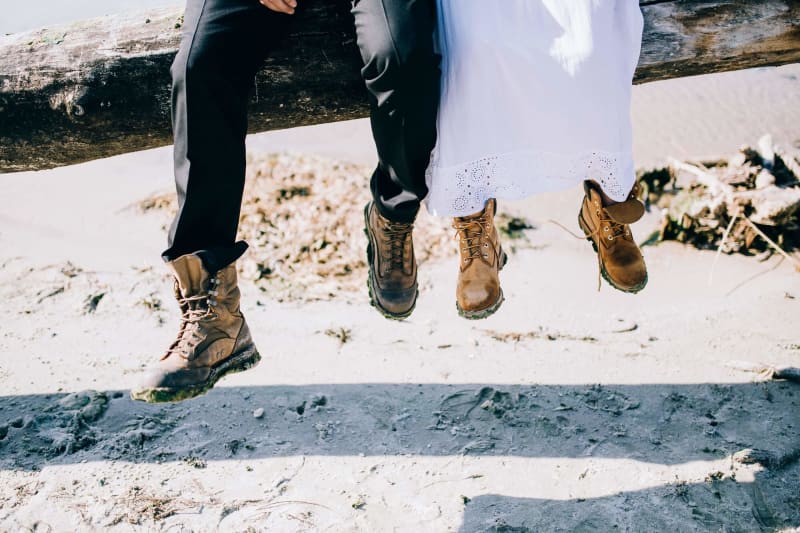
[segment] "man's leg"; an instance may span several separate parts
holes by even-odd
[[[434,31],[436,27],[435,0],[354,0],[352,10],[355,20],[358,43],[364,63],[362,72],[370,98],[372,129],[379,157],[379,163],[371,178],[372,202],[365,208],[365,225],[368,238],[369,286],[371,303],[387,318],[400,319],[407,317],[413,311],[417,294],[416,263],[413,251],[412,226],[422,200],[427,193],[425,173],[436,138],[436,116],[439,102],[440,58],[434,48]]]
[[[214,271],[236,260],[247,249],[244,242],[235,242],[245,177],[245,140],[247,125],[247,104],[256,74],[269,50],[291,18],[271,11],[254,0],[188,0],[184,20],[186,31],[171,69],[173,81],[172,98],[172,117],[175,141],[174,166],[179,208],[169,232],[168,248],[162,255],[168,262],[188,253],[200,253],[210,271]]]
[[[362,72],[370,98],[372,129],[379,157],[379,163],[372,177],[371,188],[378,210],[384,217],[397,222],[413,222],[422,199],[426,196],[425,173],[436,138],[436,119],[440,90],[440,58],[434,48],[434,33],[436,26],[436,0],[355,0],[352,11],[355,19],[358,43],[364,63]]]
[[[227,373],[245,370],[261,360],[239,306],[240,295],[234,261],[245,251],[246,243],[235,241],[245,176],[245,139],[247,124],[247,103],[255,74],[288,18],[271,11],[254,0],[189,0],[184,17],[186,32],[172,67],[173,85],[173,112],[175,176],[180,208],[169,233],[169,247],[163,255],[174,275],[176,296],[182,314],[179,335],[158,363],[151,368],[139,386],[130,391],[134,399],[154,402],[183,400],[205,392]]]
[[[598,291],[600,287],[600,276],[606,279],[611,286],[623,292],[636,293],[642,290],[648,282],[648,273],[642,253],[631,232],[629,225],[639,220],[644,214],[645,207],[639,196],[641,189],[637,181],[625,201],[613,201],[604,194],[601,187],[595,181],[584,181],[585,194],[579,213],[578,221],[587,238],[592,244],[597,254],[599,271],[598,282]]]

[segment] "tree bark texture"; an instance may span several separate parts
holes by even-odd
[[[166,8],[131,14],[115,15],[71,24],[0,37],[0,172],[45,169],[170,144],[170,67],[178,46],[183,23],[180,9]],[[635,79],[637,83],[759,66],[778,65],[800,61],[800,0],[739,0],[717,1],[675,0],[641,0],[645,26],[641,57]],[[251,133],[363,117],[368,110],[348,0],[305,0],[294,20],[290,35],[265,63],[256,80],[249,113]]]

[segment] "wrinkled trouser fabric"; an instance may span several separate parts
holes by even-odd
[[[162,254],[167,262],[188,253],[198,253],[212,273],[239,258],[248,246],[236,238],[245,177],[245,139],[247,128],[247,106],[257,71],[292,23],[292,16],[272,12],[255,0],[188,0],[184,17],[184,34],[172,67],[172,118],[174,137],[174,168],[179,210],[169,230],[168,247]],[[371,190],[378,208],[385,217],[398,222],[412,222],[426,193],[425,172],[436,138],[435,122],[439,98],[440,57],[435,53],[433,33],[436,26],[435,0],[354,0],[352,8],[360,51],[364,62],[363,72],[371,107],[371,123],[380,161],[371,178]]]

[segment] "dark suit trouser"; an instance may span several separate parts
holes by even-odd
[[[256,74],[266,56],[283,35],[293,18],[270,11],[255,0],[188,0],[184,18],[185,33],[172,67],[172,116],[174,135],[174,166],[179,208],[169,232],[168,248],[162,255],[168,261],[188,253],[199,253],[212,272],[236,260],[248,246],[236,239],[245,175],[245,138],[247,127],[247,104]],[[424,175],[436,137],[435,121],[439,98],[439,57],[434,53],[435,0],[355,0],[352,7],[360,50],[364,63],[363,72],[371,107],[371,123],[380,161],[371,178],[371,191],[381,214],[397,222],[412,222],[427,191]]]

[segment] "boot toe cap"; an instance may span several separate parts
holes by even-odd
[[[142,391],[160,389],[182,389],[202,385],[207,379],[210,373],[210,368],[206,367],[182,368],[166,368],[157,366],[147,371],[135,390]]]
[[[461,286],[458,291],[457,296],[458,305],[462,310],[469,311],[481,310],[490,307],[496,303],[500,294],[499,286],[488,285],[482,282],[475,282],[473,283],[466,283]]]
[[[618,288],[625,290],[638,290],[642,288],[647,281],[648,276],[646,266],[642,258],[632,258],[627,261],[618,261],[606,263],[605,268],[608,276]]]
[[[619,271],[614,274],[609,274],[614,280],[619,287],[625,290],[637,290],[642,289],[647,280],[647,271],[642,268]]]
[[[390,290],[375,290],[375,298],[382,309],[391,314],[396,315],[401,315],[409,312],[415,305],[417,294],[417,286],[404,289]]]

